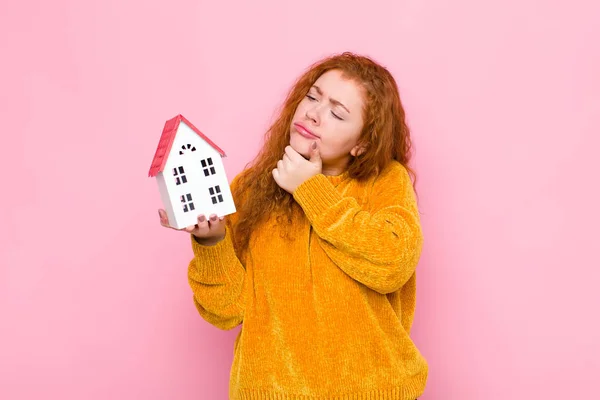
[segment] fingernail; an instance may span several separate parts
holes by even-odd
[[[206,219],[204,215],[203,215],[199,217],[199,221],[202,222],[204,222]]]
[[[211,221],[216,221],[217,217],[218,216],[214,215],[210,217]]]
[[[221,221],[224,219],[224,216],[222,216],[218,218],[220,219],[218,220],[222,220]]]
[[[313,150],[317,148],[317,143],[315,142],[313,142],[312,147]]]

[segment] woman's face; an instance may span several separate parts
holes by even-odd
[[[360,154],[361,150],[357,144],[358,139],[363,127],[363,115],[364,103],[362,90],[354,81],[343,77],[340,70],[330,70],[319,77],[296,109],[290,128],[290,146],[305,157],[309,158],[311,144],[316,141],[319,148],[323,165],[323,173],[327,175],[338,175],[345,170],[351,157]]]

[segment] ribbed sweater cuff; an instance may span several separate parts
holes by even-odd
[[[216,244],[211,246],[206,246],[198,243],[195,239],[193,235],[190,235],[197,268],[198,276],[204,283],[221,283],[228,275],[228,269],[234,269],[239,263],[232,243],[231,236],[227,230],[224,238]]]
[[[405,381],[402,385],[386,389],[378,389],[366,392],[357,392],[342,394],[336,394],[328,396],[289,394],[273,390],[265,389],[240,389],[235,398],[242,400],[339,400],[413,400],[418,398],[423,393],[427,380],[427,371]]]
[[[334,185],[330,182],[326,176],[322,174],[318,174],[303,182],[293,193],[294,198],[300,205],[303,209],[308,219],[312,222],[319,216],[342,200],[342,196],[336,189]]]

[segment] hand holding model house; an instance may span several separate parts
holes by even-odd
[[[156,177],[164,209],[159,210],[161,225],[188,232],[199,238],[203,238],[208,243],[221,239],[225,232],[224,217],[236,211],[222,159],[225,155],[223,151],[184,117],[179,115],[166,122],[149,171],[149,177]]]

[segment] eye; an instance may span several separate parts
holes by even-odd
[[[306,97],[311,101],[315,101],[316,99],[314,97],[309,94],[307,94]]]
[[[332,111],[331,112],[331,113],[334,117],[335,118],[339,120],[343,120],[343,119]]]

